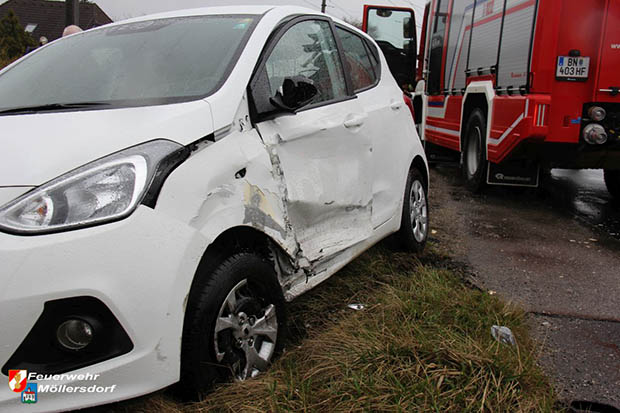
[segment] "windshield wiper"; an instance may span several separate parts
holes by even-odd
[[[81,102],[79,103],[56,103],[37,106],[14,108],[4,110],[0,110],[0,115],[5,114],[35,113],[41,112],[61,110],[72,109],[76,109],[89,108],[101,106],[107,106],[111,104],[103,102]]]

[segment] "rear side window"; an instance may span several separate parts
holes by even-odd
[[[373,86],[377,81],[377,73],[375,72],[376,60],[369,51],[364,40],[359,36],[347,30],[338,27],[337,31],[342,43],[343,48],[345,55],[345,65],[351,76],[354,88],[356,92]]]

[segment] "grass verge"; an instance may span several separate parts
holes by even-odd
[[[381,246],[372,249],[327,282],[290,305],[290,336],[286,351],[267,373],[247,382],[225,385],[217,389],[201,403],[186,405],[178,404],[163,393],[127,404],[120,409],[168,412],[210,411],[255,412],[316,411],[429,412],[537,412],[553,411],[555,399],[551,387],[535,362],[536,347],[529,338],[523,312],[504,303],[494,296],[467,287],[459,276],[437,263],[445,260],[432,245],[421,261],[408,254],[394,253]],[[490,327],[494,324],[510,326],[517,338],[518,346],[512,347],[497,343],[491,336]],[[346,307],[352,303],[364,303],[366,308],[358,312]]]

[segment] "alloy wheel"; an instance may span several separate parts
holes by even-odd
[[[417,242],[423,242],[427,236],[428,226],[428,213],[426,197],[424,188],[421,182],[416,179],[411,186],[410,199],[409,206],[410,204],[410,211],[411,223],[413,227],[413,233]]]
[[[246,280],[242,280],[228,294],[221,307],[215,323],[214,339],[215,353],[218,361],[230,366],[236,379],[245,380],[254,377],[260,373],[266,371],[275,351],[278,334],[278,325],[275,305],[271,303],[265,305],[265,300],[258,296]]]

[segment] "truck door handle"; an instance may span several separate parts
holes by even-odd
[[[366,117],[361,115],[355,115],[344,121],[344,126],[349,129],[351,128],[355,128],[363,126],[365,122]]]

